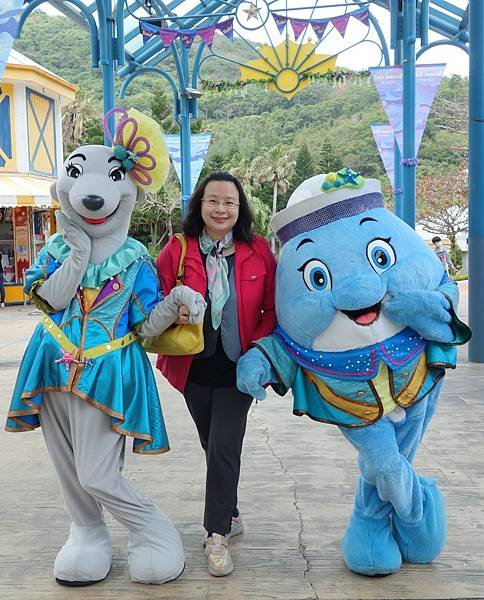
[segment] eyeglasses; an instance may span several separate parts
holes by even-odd
[[[228,210],[228,211],[236,209],[240,204],[240,203],[231,200],[225,201],[220,201],[210,198],[207,199],[203,198],[203,202],[210,208],[216,208],[220,206],[224,209]]]

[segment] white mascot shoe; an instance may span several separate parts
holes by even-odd
[[[180,536],[171,521],[160,512],[149,527],[137,532],[130,531],[128,547],[128,570],[130,579],[134,582],[148,584],[162,584],[174,580],[183,572],[185,564],[184,550]]]
[[[110,537],[107,525],[103,522],[97,525],[79,526],[72,522],[68,539],[57,555],[54,565],[54,575],[58,584],[77,587],[91,585],[103,580],[110,570],[112,558],[112,550]]]

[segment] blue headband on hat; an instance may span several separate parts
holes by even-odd
[[[279,240],[283,244],[298,235],[343,218],[351,217],[362,213],[374,208],[380,208],[384,207],[382,194],[378,192],[373,192],[356,197],[343,200],[323,207],[315,211],[297,218],[280,228],[276,233]]]

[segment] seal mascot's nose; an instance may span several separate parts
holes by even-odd
[[[83,198],[82,202],[85,207],[89,210],[95,211],[101,209],[104,204],[104,199],[96,195],[88,195]]]

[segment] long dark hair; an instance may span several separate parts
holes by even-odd
[[[204,223],[201,214],[201,205],[205,190],[207,184],[212,181],[224,181],[233,183],[237,188],[239,195],[239,216],[233,228],[233,237],[235,240],[250,243],[252,239],[254,219],[246,196],[242,186],[239,180],[228,172],[213,172],[205,178],[192,194],[190,201],[187,215],[183,222],[182,228],[185,234],[192,237],[198,237],[202,232],[204,228]]]

